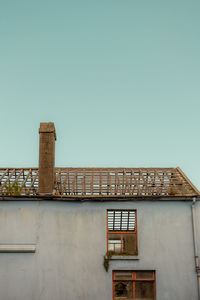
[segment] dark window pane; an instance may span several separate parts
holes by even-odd
[[[149,281],[144,282],[136,281],[135,284],[135,300],[154,300],[154,283],[152,282],[147,282]]]
[[[133,282],[129,281],[121,281],[117,282],[114,282],[114,300],[133,300]]]
[[[153,272],[136,272],[136,279],[153,279]]]
[[[137,255],[136,238],[136,234],[123,234],[123,253],[126,254],[133,255]]]

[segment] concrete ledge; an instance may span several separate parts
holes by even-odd
[[[36,245],[34,244],[0,244],[0,253],[34,253],[36,250]]]
[[[118,255],[115,255],[111,257],[110,260],[138,260],[141,259],[137,256],[124,256],[120,255],[122,256]]]

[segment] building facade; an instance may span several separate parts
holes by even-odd
[[[40,149],[39,168],[23,169],[0,169],[0,299],[7,300],[56,300],[103,300],[166,300],[171,299],[178,300],[199,299],[199,264],[198,249],[200,237],[200,223],[198,217],[200,213],[199,192],[179,168],[58,168],[54,168],[55,140],[56,136],[53,123],[41,123],[40,130]]]

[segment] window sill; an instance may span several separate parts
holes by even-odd
[[[112,260],[139,260],[140,259],[139,256],[130,256],[118,255],[114,255],[109,259]]]
[[[34,244],[0,244],[0,253],[32,253],[36,252],[36,245]]]

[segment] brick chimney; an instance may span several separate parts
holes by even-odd
[[[48,123],[40,123],[39,133],[40,137],[39,148],[39,194],[46,195],[52,194],[53,193],[54,185],[55,169],[55,146],[56,134],[55,130],[54,123],[50,122]]]

